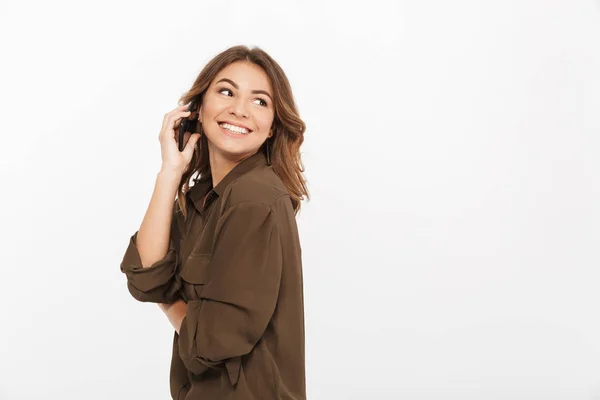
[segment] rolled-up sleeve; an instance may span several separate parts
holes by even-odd
[[[263,334],[274,312],[278,297],[282,268],[282,260],[280,234],[275,213],[270,207],[261,203],[246,202],[231,206],[218,221],[213,251],[208,267],[211,275],[204,287],[198,300],[189,301],[179,334],[179,354],[186,367],[195,374],[200,374],[210,368],[218,368],[224,363],[233,384],[238,380],[240,357],[249,353]]]
[[[175,278],[179,256],[178,246],[176,240],[179,236],[174,207],[168,251],[162,259],[157,261],[148,267],[144,268],[136,245],[138,230],[131,236],[120,266],[121,271],[127,276],[127,286],[130,293],[134,298],[142,302],[165,303],[170,304],[178,299],[181,282]]]

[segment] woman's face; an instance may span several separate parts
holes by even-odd
[[[232,63],[219,72],[211,83],[204,96],[200,111],[199,118],[208,141],[209,151],[213,156],[215,152],[228,159],[238,159],[254,154],[270,135],[270,130],[274,119],[273,92],[267,76],[262,68],[252,63],[240,61]]]

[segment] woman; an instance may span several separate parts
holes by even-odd
[[[235,46],[219,54],[206,65],[187,94],[181,98],[180,106],[165,115],[159,137],[162,155],[162,163],[149,206],[139,229],[132,236],[120,267],[126,275],[129,292],[139,301],[158,303],[175,329],[170,375],[170,391],[173,399],[305,399],[304,319],[301,250],[295,218],[303,198],[309,198],[299,151],[306,125],[299,117],[288,80],[280,66],[261,49]],[[185,132],[186,146],[179,152],[177,138],[182,117],[197,118],[195,133]],[[194,185],[190,188],[187,183],[195,173]],[[187,112],[189,102],[198,107]]]

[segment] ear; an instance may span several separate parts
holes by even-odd
[[[202,122],[202,103],[199,107],[198,112],[198,121],[201,122]]]

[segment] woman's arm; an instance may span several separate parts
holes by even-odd
[[[177,205],[175,198],[181,177],[180,173],[170,169],[161,168],[157,176],[153,195],[139,230],[131,238],[120,266],[122,272],[127,275],[127,285],[130,293],[137,301],[171,304],[179,298],[179,284],[174,278],[178,260],[178,245],[179,237],[178,224],[174,213]]]
[[[176,196],[178,186],[181,180],[181,174],[173,170],[165,169],[161,169],[157,176],[154,191],[149,205],[138,232],[136,245],[144,268],[151,266],[155,262],[164,258],[168,250],[171,230],[171,224],[173,212],[173,202]]]
[[[120,266],[122,272],[126,273],[128,288],[133,297],[140,301],[171,304],[178,299],[180,282],[174,279],[177,267],[180,236],[174,238],[173,234],[178,234],[178,219],[174,213],[177,205],[176,197],[179,185],[184,172],[191,160],[195,146],[200,137],[200,133],[191,135],[183,151],[178,151],[175,136],[176,123],[180,118],[188,115],[189,111],[184,110],[187,105],[178,107],[165,115],[159,137],[161,145],[161,156],[163,163],[157,176],[152,197],[139,229],[131,238]]]
[[[170,235],[173,207],[173,202],[179,183],[181,179],[181,175],[177,172],[165,169],[161,169],[157,176],[155,187],[151,201],[138,233],[137,239],[137,245],[144,267],[151,266],[154,262],[163,258],[168,250]],[[157,303],[178,333],[181,321],[185,315],[186,303],[182,300],[178,300],[171,304]]]
[[[149,257],[148,265],[152,265],[152,260],[160,259],[164,256],[168,249],[172,214],[172,202],[178,187],[181,180],[181,175],[177,172],[161,169],[156,178],[153,196],[139,231],[144,229],[144,233],[149,232],[148,237],[143,236],[145,240],[140,244],[140,233],[138,235],[138,249],[144,248],[144,250],[140,250],[140,257],[143,257],[141,252],[145,252],[147,257]],[[178,335],[181,321],[185,315],[185,302],[182,300],[178,300],[172,304],[158,303],[158,305],[165,314]]]

